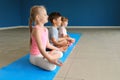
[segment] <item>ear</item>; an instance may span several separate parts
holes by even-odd
[[[53,23],[56,23],[56,21],[57,20],[53,19]]]
[[[38,20],[39,19],[39,15],[36,15],[36,19]]]

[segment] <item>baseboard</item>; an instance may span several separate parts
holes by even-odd
[[[0,30],[10,29],[21,28],[27,28],[27,26],[12,26],[10,27],[1,27]]]
[[[69,26],[66,28],[70,28],[74,29],[72,28],[79,29],[90,29],[94,28],[99,29],[105,28],[108,29],[106,28],[110,29],[114,28],[113,29],[115,28],[119,28],[120,30],[120,26]]]
[[[106,28],[110,29],[114,28],[112,29],[116,28],[115,29],[119,28],[120,30],[120,26],[69,26],[66,28],[70,29],[68,28],[73,29],[82,29],[80,28],[85,29],[87,29],[92,28],[90,29],[94,28],[99,29],[105,28],[108,29]],[[25,28],[30,28],[27,26],[22,26]],[[47,26],[45,27],[50,28],[52,26]]]
[[[71,29],[120,29],[120,26],[69,26],[66,28]],[[10,29],[19,28],[30,28],[27,26],[15,26],[11,27],[4,27],[0,28],[0,30]],[[50,28],[50,26],[45,26],[48,28]]]

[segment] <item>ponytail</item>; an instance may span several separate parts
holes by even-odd
[[[30,37],[30,47],[32,43],[31,32],[32,34],[32,25],[33,21],[31,17],[30,17],[29,21],[29,25]]]

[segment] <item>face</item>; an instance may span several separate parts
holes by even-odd
[[[67,27],[68,23],[68,21],[64,21],[66,22],[62,22],[62,26]]]
[[[41,20],[38,20],[44,24],[48,22],[48,17],[47,13],[45,9],[43,9],[40,13],[39,17],[41,17],[39,19]]]
[[[61,26],[61,17],[58,18],[54,20],[54,24],[58,26],[58,27]]]

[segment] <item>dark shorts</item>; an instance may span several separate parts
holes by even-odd
[[[52,51],[52,49],[46,48],[46,51]]]

